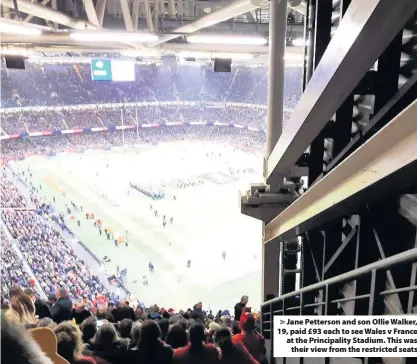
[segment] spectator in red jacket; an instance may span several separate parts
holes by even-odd
[[[216,332],[214,338],[216,343],[221,350],[221,355],[220,364],[259,364],[257,360],[255,360],[247,350],[243,344],[239,342],[235,344],[232,340],[231,332],[226,328],[222,328]]]
[[[194,323],[190,328],[189,332],[190,344],[185,347],[175,350],[174,355],[174,364],[214,364],[219,363],[219,359],[218,352],[216,348],[213,344],[206,344],[205,341],[206,337],[204,327],[201,323]]]
[[[233,336],[232,339],[233,343],[237,343],[241,342],[255,359],[260,362],[264,359],[266,352],[265,345],[265,341],[262,335],[256,333],[255,328],[255,320],[253,315],[244,313],[243,312],[242,317],[244,317],[243,324],[241,321],[241,326],[242,332]]]

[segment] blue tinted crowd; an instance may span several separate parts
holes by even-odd
[[[169,126],[152,128],[132,129],[121,131],[94,132],[69,135],[38,137],[27,137],[23,139],[3,140],[1,144],[2,148],[2,157],[4,160],[17,159],[33,155],[54,153],[84,149],[107,148],[126,145],[133,145],[185,140],[196,141],[219,141],[228,143],[245,150],[256,151],[263,151],[265,140],[265,134],[260,132],[230,127],[220,126],[185,126]]]
[[[5,231],[0,227],[0,233],[1,245],[0,249],[1,259],[1,287],[2,295],[6,294],[14,285],[18,285],[22,287],[29,287],[32,279],[29,272],[25,270],[25,269],[19,256],[13,247],[11,241]]]
[[[160,308],[156,305],[146,308],[140,304],[133,308],[129,301],[110,294],[84,262],[78,258],[53,224],[50,217],[51,207],[34,189],[26,196],[22,187],[18,187],[17,175],[3,168],[1,184],[1,202],[4,207],[1,216],[9,233],[1,230],[2,245],[1,249],[2,309],[2,361],[6,363],[42,363],[47,364],[58,362],[43,345],[49,346],[46,342],[57,342],[57,354],[71,364],[182,364],[195,363],[252,364],[265,363],[265,352],[264,339],[257,331],[259,316],[247,307],[248,297],[244,296],[235,306],[234,317],[227,311],[220,311],[215,315],[210,311],[204,311],[201,301],[186,311]],[[24,327],[51,336],[38,342],[48,357],[43,357],[42,351],[31,351],[28,347],[33,339],[25,334]],[[29,272],[24,270],[24,265],[13,245],[19,249],[47,297],[43,300],[35,289],[35,283]],[[30,357],[24,360],[21,355]],[[28,169],[23,175],[31,173]]]
[[[181,123],[198,122],[235,124],[264,130],[266,123],[266,110],[254,108],[240,108],[228,106],[222,107],[167,107],[147,106],[149,107],[130,108],[126,107],[122,112],[118,109],[72,110],[50,110],[41,112],[31,113],[23,108],[21,113],[3,114],[1,127],[3,134],[17,134],[35,132],[102,127],[111,127],[123,125],[150,124]],[[289,113],[284,114],[287,118]]]
[[[1,70],[2,107],[45,106],[61,105],[155,101],[200,101],[235,102],[255,104],[266,104],[267,96],[267,67],[236,66],[232,68],[232,73],[214,73],[211,65],[203,66],[178,66],[175,70],[162,64],[136,64],[136,82],[105,82],[92,81],[90,64],[39,64],[28,62],[24,71],[6,69],[3,63]],[[301,68],[286,68],[285,103],[289,108],[294,107],[301,92]]]
[[[24,258],[27,262],[46,295],[53,295],[58,287],[65,287],[73,298],[78,300],[87,297],[91,300],[95,299],[100,295],[107,295],[107,290],[100,282],[98,278],[87,266],[82,260],[78,259],[74,252],[51,222],[49,215],[44,211],[50,211],[48,203],[34,192],[30,196],[24,196],[20,190],[15,186],[16,181],[10,179],[3,173],[0,189],[2,207],[10,207],[2,210],[1,217],[11,236]],[[4,271],[2,262],[2,281],[13,283],[11,275],[18,276],[19,284],[25,286],[29,283],[25,274],[20,269],[15,272]],[[10,248],[9,248],[5,257],[12,257]],[[11,241],[5,244],[11,246]],[[33,210],[28,209],[33,206]]]
[[[31,343],[32,339],[18,325],[52,329],[58,354],[70,364],[151,364],[190,363],[254,364],[266,362],[264,340],[256,331],[259,318],[245,310],[249,298],[245,296],[236,304],[234,315],[220,311],[216,316],[210,311],[203,311],[201,301],[186,311],[160,308],[156,305],[146,308],[140,305],[132,307],[129,301],[114,295],[109,284],[103,282],[74,252],[69,242],[53,220],[50,204],[33,189],[26,194],[18,187],[17,176],[3,173],[0,186],[1,216],[6,230],[1,230],[2,330],[2,350],[2,363],[49,363],[53,362]],[[20,134],[21,138],[1,140],[2,161],[30,156],[97,148],[107,148],[185,140],[225,142],[245,150],[260,151],[264,150],[266,109],[249,106],[267,103],[267,69],[263,67],[235,66],[230,73],[213,73],[211,66],[180,66],[174,69],[161,65],[136,64],[136,81],[130,83],[92,82],[90,66],[86,64],[39,64],[28,62],[26,70],[8,70],[1,64],[1,108],[21,108],[18,113],[3,112],[0,136]],[[135,107],[126,105],[124,109],[97,107],[93,110],[75,110],[51,108],[36,112],[27,110],[29,106],[62,106],[88,104],[150,102],[175,101],[177,106],[159,106]],[[301,93],[301,69],[290,68],[286,70],[285,107],[293,108]],[[29,136],[25,133],[52,131],[49,136]],[[197,101],[199,106],[179,106],[182,101]],[[81,129],[73,135],[53,131]],[[48,296],[44,301],[36,291],[38,287]],[[121,131],[113,127],[122,125],[134,127]],[[108,127],[110,131],[92,131],[88,129]],[[161,124],[156,127],[141,128],[142,124]],[[232,106],[225,103],[249,104],[243,107]],[[208,123],[208,125],[190,125],[190,123]],[[221,127],[212,123],[225,123]]]

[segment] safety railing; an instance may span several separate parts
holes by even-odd
[[[384,259],[383,259],[349,272],[333,277],[265,302],[261,307],[262,319],[262,333],[267,340],[273,340],[273,315],[311,315],[318,314],[317,309],[322,315],[337,314],[338,305],[351,301],[360,301],[363,312],[357,314],[374,315],[374,306],[376,301],[387,296],[397,294],[409,294],[405,300],[406,306],[404,313],[411,314],[415,304],[414,293],[417,289],[416,281],[417,261],[417,247]],[[398,268],[406,268],[405,272],[410,272],[409,286],[387,289],[386,285],[387,273]],[[364,285],[370,292],[349,297],[335,299],[342,285],[356,281],[356,287]],[[362,304],[365,299],[365,306]]]

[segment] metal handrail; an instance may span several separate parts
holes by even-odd
[[[352,280],[366,274],[370,273],[374,270],[380,270],[398,264],[414,260],[417,261],[417,248],[414,248],[395,255],[359,268],[334,277],[325,280],[309,286],[302,288],[299,290],[285,294],[281,296],[270,300],[263,303],[262,306],[268,305],[279,302],[291,297],[298,296],[304,293],[325,288],[325,287],[336,283],[340,283],[348,280]]]

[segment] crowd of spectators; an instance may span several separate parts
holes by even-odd
[[[85,263],[77,257],[72,249],[61,235],[60,231],[52,224],[49,214],[51,210],[47,202],[36,194],[33,189],[30,197],[24,196],[11,179],[3,172],[1,187],[1,204],[3,208],[1,217],[18,247],[31,269],[46,295],[54,294],[57,287],[66,287],[72,298],[79,300],[85,297],[92,301],[97,300],[102,296],[109,296],[108,292],[99,279]],[[28,206],[35,206],[29,210]]]
[[[45,301],[38,298],[32,289],[28,288],[24,290],[17,285],[10,289],[10,300],[2,305],[2,363],[63,363],[58,359],[63,359],[72,364],[151,364],[190,363],[213,364],[217,363],[230,364],[259,364],[267,363],[266,357],[265,340],[257,331],[258,319],[245,304],[240,315],[235,306],[235,316],[231,317],[229,312],[220,312],[215,316],[210,312],[203,311],[201,301],[186,311],[166,310],[155,305],[145,310],[140,306],[133,309],[126,300],[117,304],[101,305],[94,315],[84,303],[74,305],[64,288],[57,289],[56,296]],[[52,351],[50,348],[55,340],[57,345]],[[43,332],[41,341],[38,332]],[[33,345],[35,339],[40,346]],[[244,295],[241,302],[246,299]]]
[[[4,133],[11,135],[24,133],[63,130],[71,130],[100,127],[113,127],[123,125],[179,123],[200,122],[215,123],[215,122],[238,125],[264,130],[266,125],[266,109],[248,108],[240,108],[228,106],[222,107],[174,107],[148,106],[148,107],[117,109],[71,110],[51,110],[43,112],[29,113],[24,109],[18,114],[6,113],[2,115],[2,123],[1,127]],[[289,113],[285,113],[284,117],[288,119]]]
[[[1,246],[2,314],[2,360],[6,363],[55,363],[49,351],[47,357],[22,327],[51,329],[60,356],[70,363],[85,364],[140,364],[196,363],[253,364],[265,362],[264,340],[256,331],[258,319],[246,309],[247,299],[244,295],[236,306],[234,318],[228,311],[220,311],[214,316],[211,311],[203,311],[201,301],[185,311],[160,308],[155,304],[150,307],[134,306],[126,299],[114,294],[74,251],[55,221],[52,207],[38,192],[33,185],[26,195],[13,174],[3,172],[0,185],[1,217],[5,227],[0,230]],[[235,66],[230,73],[214,73],[209,66],[180,66],[175,70],[162,65],[136,64],[136,81],[130,83],[92,82],[90,66],[86,64],[42,64],[28,63],[25,71],[1,68],[2,108],[23,107],[19,113],[2,113],[1,136],[49,131],[54,132],[47,136],[25,136],[1,141],[2,160],[14,159],[40,154],[49,154],[87,149],[116,147],[184,140],[225,142],[247,150],[262,151],[265,141],[265,126],[266,112],[265,108],[223,106],[226,101],[250,104],[266,104],[267,88],[267,68]],[[200,106],[158,106],[114,108],[105,107],[88,110],[53,109],[27,112],[26,106],[62,106],[84,104],[125,103],[148,101],[198,101]],[[286,73],[285,107],[292,108],[301,93],[301,69],[289,68]],[[62,134],[54,131],[83,129],[75,134]],[[109,131],[90,131],[84,129],[110,127]],[[125,130],[115,130],[114,126],[134,126]],[[142,128],[142,124],[161,124],[157,127]],[[196,122],[203,122],[209,125],[189,125]],[[40,290],[47,296],[46,300],[41,299]],[[225,123],[221,127],[212,123]],[[210,102],[222,103],[213,106]]]
[[[1,245],[0,249],[1,259],[1,285],[2,295],[8,292],[14,285],[18,285],[25,288],[29,286],[33,280],[29,272],[26,271],[19,256],[12,246],[11,240],[5,231],[0,227],[0,233]]]
[[[113,132],[109,131],[101,132],[92,132],[67,135],[55,135],[44,137],[27,137],[23,139],[1,140],[2,156],[3,160],[17,159],[33,155],[57,153],[67,151],[69,152],[78,150],[93,149],[139,145],[165,142],[186,140],[193,141],[218,141],[228,143],[245,150],[254,151],[263,151],[265,140],[265,134],[261,132],[224,126],[177,125],[175,126],[166,126],[151,128],[128,129],[123,131],[119,130]]]
[[[247,307],[248,299],[245,295],[235,307],[234,316],[227,311],[220,310],[215,316],[211,311],[204,311],[201,301],[186,310],[163,309],[154,304],[147,308],[142,305],[132,306],[128,299],[110,294],[93,273],[74,253],[51,222],[51,205],[33,188],[25,194],[18,186],[17,175],[3,167],[1,185],[2,219],[9,233],[1,229],[2,299],[2,360],[6,363],[21,363],[32,362],[49,364],[56,361],[58,355],[73,364],[119,364],[218,363],[233,364],[246,363],[250,364],[265,363],[265,349],[263,337],[256,332],[260,318]],[[36,346],[33,352],[28,346],[33,345],[32,339],[23,328],[31,330],[36,328],[50,332],[49,342],[57,341],[57,354],[53,354],[44,347],[49,347],[44,336],[39,342],[41,350]],[[14,248],[13,243],[19,249],[48,298],[43,300],[34,289],[35,283]],[[30,169],[20,172],[23,179],[30,181]],[[22,356],[30,356],[24,361]],[[38,336],[33,332],[35,340]]]
[[[214,72],[211,65],[197,67],[189,65],[178,66],[175,70],[162,64],[136,64],[135,72],[136,76],[136,82],[104,82],[92,81],[90,64],[42,64],[27,62],[25,71],[6,69],[3,63],[1,70],[2,92],[1,107],[41,106],[130,102],[153,101],[202,101],[235,102],[255,104],[266,104],[267,96],[267,67],[234,66],[231,73],[220,73]],[[285,80],[285,104],[289,107],[294,107],[301,92],[301,68],[287,68]]]
[[[175,70],[156,64],[136,64],[136,82],[125,83],[92,81],[90,66],[86,64],[41,64],[28,62],[26,70],[12,70],[1,67],[2,92],[1,107],[23,107],[19,113],[2,113],[1,135],[22,135],[29,133],[49,131],[54,134],[47,137],[28,137],[2,141],[2,159],[18,158],[38,154],[47,154],[81,149],[100,148],[143,143],[154,143],[171,140],[218,140],[237,143],[245,149],[264,150],[264,133],[245,129],[266,130],[266,108],[224,106],[223,102],[235,102],[251,104],[265,104],[267,92],[267,68],[261,67],[237,66],[229,73],[214,73],[210,67],[180,66]],[[148,101],[198,101],[200,106],[145,106],[137,107],[127,106],[123,109],[104,107],[87,110],[52,109],[40,111],[28,111],[24,106],[45,106],[137,102]],[[291,109],[301,94],[301,72],[299,68],[287,68],[285,83],[285,107]],[[108,127],[113,130],[120,125],[133,127],[125,131],[99,132],[87,132],[91,128]],[[193,122],[222,123],[239,127],[195,126],[186,125]],[[74,135],[60,135],[60,131],[82,129],[85,133]],[[142,124],[160,124],[159,128],[142,128]],[[163,126],[168,123],[186,123],[180,126]],[[284,123],[291,114],[284,112]],[[215,106],[209,102],[222,103]]]

